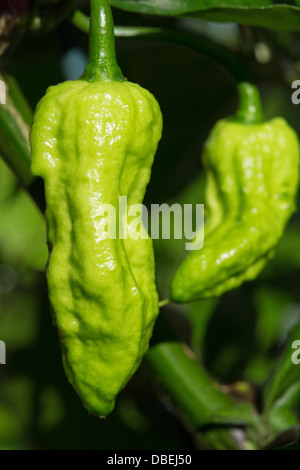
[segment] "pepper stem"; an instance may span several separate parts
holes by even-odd
[[[240,101],[239,108],[235,116],[235,119],[246,124],[257,124],[263,122],[263,115],[261,102],[259,92],[256,86],[250,83],[246,82],[240,82],[237,87]]]
[[[123,81],[125,80],[117,63],[115,48],[114,27],[111,9],[107,0],[90,0],[91,9],[90,32],[90,46],[89,61],[82,78],[90,82],[99,81]]]

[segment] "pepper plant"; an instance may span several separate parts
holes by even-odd
[[[127,447],[152,448],[255,450],[297,445],[299,421],[299,367],[295,350],[300,339],[299,296],[297,286],[300,264],[297,253],[300,234],[297,197],[299,165],[298,122],[296,108],[291,101],[291,84],[297,79],[300,2],[245,1],[207,1],[203,7],[195,0],[163,1],[111,0],[115,22],[114,31],[107,0],[84,2],[46,1],[22,2],[17,6],[8,0],[0,6],[1,79],[6,89],[5,102],[0,107],[0,338],[7,346],[7,364],[1,365],[0,404],[0,448],[121,448],[125,429],[128,433]],[[107,194],[106,204],[125,194],[133,202],[141,203],[149,180],[145,202],[206,203],[204,248],[185,258],[181,240],[153,240],[156,270],[155,276],[151,239],[126,241],[111,240],[103,248],[88,223],[97,224],[100,198]],[[48,39],[51,52],[54,37],[72,37],[87,51],[90,32],[90,60],[79,81],[67,81],[32,99],[32,85],[23,79],[19,51]],[[109,415],[104,422],[88,414],[65,378],[56,331],[50,324],[49,300],[59,332],[65,372],[88,410],[98,416]],[[87,436],[65,437],[74,416],[83,423]],[[149,76],[144,74],[146,51],[153,51]],[[150,170],[161,132],[160,106],[163,117],[163,131],[150,180]],[[160,58],[160,50],[168,51],[171,73]],[[182,97],[192,105],[196,95],[202,107],[193,113]],[[47,264],[48,300],[45,270],[47,260],[45,210],[50,260]],[[125,81],[115,58],[114,36],[117,40],[118,63],[129,80]],[[58,84],[46,78],[43,88]],[[153,416],[165,423],[160,431]],[[112,262],[114,269],[103,269],[105,262]],[[178,429],[169,439],[167,428]],[[34,117],[32,109],[42,97]],[[193,85],[190,101],[186,90]],[[110,444],[104,437],[114,435]]]

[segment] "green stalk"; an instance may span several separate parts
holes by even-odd
[[[258,124],[263,122],[263,115],[261,102],[259,92],[256,86],[250,83],[242,82],[237,85],[238,89],[239,98],[240,98],[239,108],[236,114],[234,119],[240,122],[247,124]]]
[[[229,450],[246,449],[249,445],[246,439],[246,432],[244,442],[237,442],[232,432],[233,428],[251,428],[258,432],[256,415],[249,403],[235,403],[231,397],[219,389],[205,370],[197,363],[190,350],[184,345],[178,342],[166,342],[153,346],[146,355],[144,360],[155,379],[162,388],[163,392],[175,407],[186,426],[193,434],[197,433],[201,443],[205,443],[205,447],[211,449],[225,449]]]
[[[111,10],[107,0],[91,0],[90,42],[90,48],[89,61],[83,76],[87,81],[92,82],[101,80],[106,81],[110,80],[115,81],[125,81],[116,59],[115,44],[113,20]]]

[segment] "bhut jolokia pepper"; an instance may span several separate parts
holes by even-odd
[[[284,119],[276,118],[263,123],[258,92],[254,86],[248,83],[240,83],[239,88],[241,100],[240,108],[236,116],[217,122],[204,146],[203,161],[206,171],[206,182],[205,203],[208,217],[204,228],[205,236],[203,249],[194,252],[183,260],[172,281],[171,292],[171,300],[182,302],[202,298],[218,296],[231,289],[238,287],[245,281],[254,279],[260,272],[272,256],[286,225],[296,208],[295,200],[298,186],[299,160],[299,145],[297,135]]]
[[[48,230],[49,258],[47,269],[49,296],[61,342],[64,366],[68,377],[89,411],[103,417],[112,411],[116,396],[134,373],[146,351],[158,311],[158,296],[156,292],[152,243],[142,226],[140,237],[123,239],[116,235],[116,239],[107,236],[107,215],[104,209],[110,203],[116,210],[117,226],[127,223],[119,206],[119,196],[127,196],[127,206],[141,203],[150,177],[151,167],[162,130],[162,118],[158,103],[147,90],[125,80],[116,62],[111,11],[106,0],[91,0],[90,60],[83,77],[76,81],[68,81],[48,89],[37,108],[31,133],[32,172],[44,178],[47,208],[46,215]],[[128,227],[122,227],[123,232],[131,229],[129,217]]]

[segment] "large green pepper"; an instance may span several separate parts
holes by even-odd
[[[289,219],[296,209],[295,198],[297,192],[299,175],[299,145],[297,135],[284,119],[276,118],[266,122],[262,122],[258,93],[253,85],[242,83],[240,85],[241,105],[236,117],[217,121],[204,147],[203,160],[206,171],[206,185],[205,204],[208,216],[204,227],[205,237],[203,249],[193,252],[183,260],[172,281],[171,292],[171,300],[182,302],[202,298],[218,296],[231,289],[240,286],[244,281],[254,279],[273,255],[277,244]]]
[[[131,233],[131,217],[125,222],[123,209],[119,206],[119,196],[127,196],[127,206],[141,203],[150,177],[151,167],[162,129],[162,118],[158,103],[149,92],[135,84],[125,81],[116,63],[111,12],[106,1],[92,0],[91,39],[90,61],[83,78],[50,87],[38,105],[31,133],[32,172],[44,178],[47,206],[46,213],[50,254],[47,270],[49,295],[61,341],[64,365],[68,377],[90,412],[104,416],[112,411],[116,396],[135,371],[147,349],[154,322],[158,313],[158,296],[156,292],[152,243],[142,226],[143,237],[122,239],[117,235],[115,240],[108,237],[106,222],[114,222],[105,212],[106,203],[116,208],[117,225]]]

